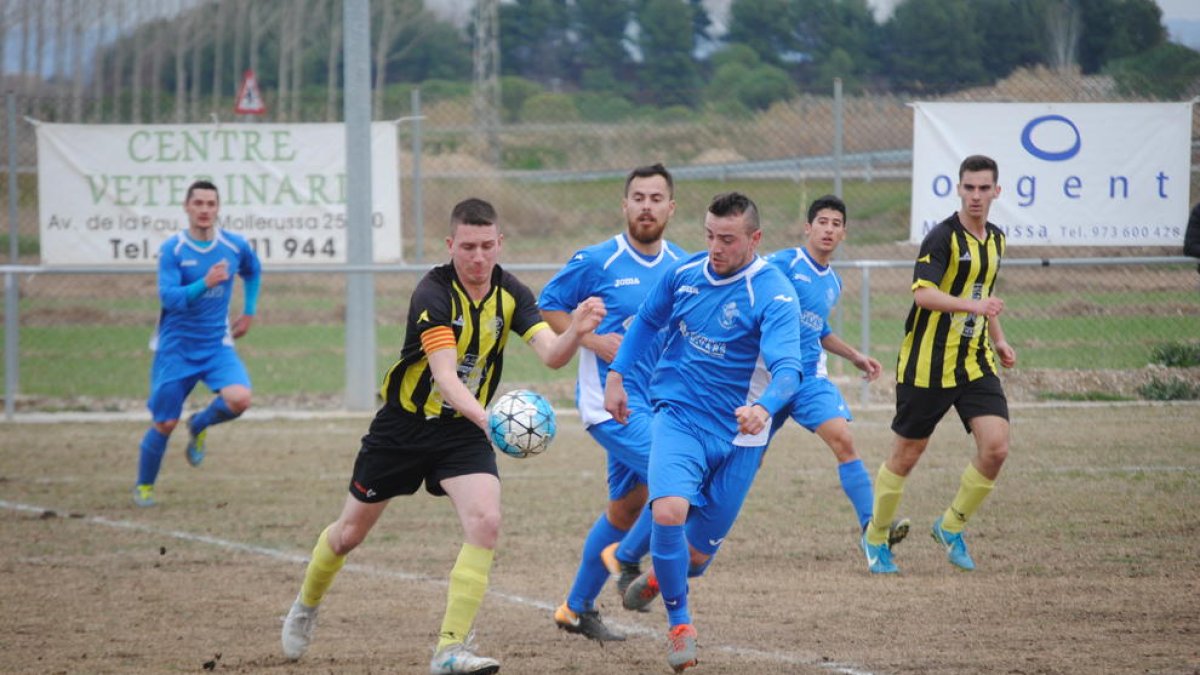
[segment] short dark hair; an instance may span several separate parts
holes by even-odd
[[[455,205],[452,211],[450,220],[451,234],[456,226],[461,224],[481,226],[489,226],[497,223],[497,214],[495,208],[487,201],[476,198],[468,198]]]
[[[190,201],[192,195],[195,190],[210,190],[216,192],[219,200],[219,191],[215,184],[207,180],[197,180],[190,185],[185,196],[185,204]]]
[[[834,210],[841,213],[843,217],[843,226],[847,221],[847,217],[846,206],[843,200],[836,196],[831,194],[827,194],[814,200],[807,211],[807,218],[806,222],[811,223],[821,210]]]
[[[628,195],[630,185],[635,178],[644,178],[651,177],[656,175],[661,176],[665,179],[668,189],[668,195],[673,198],[674,189],[672,176],[666,167],[660,163],[656,163],[651,165],[638,167],[634,169],[629,173],[625,182],[624,190],[626,195]]]
[[[752,232],[759,229],[759,218],[757,206],[749,197],[739,192],[734,191],[716,194],[708,206],[708,212],[715,216],[724,217],[744,215],[747,227],[747,231]]]
[[[989,170],[993,173],[993,181],[998,181],[998,163],[993,159],[984,155],[971,155],[964,159],[960,165],[959,172],[959,180],[961,181],[963,174],[969,171],[973,172]]]

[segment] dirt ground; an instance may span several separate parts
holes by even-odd
[[[970,526],[968,540],[980,569],[971,574],[954,571],[926,531],[951,497],[971,451],[970,440],[948,418],[907,485],[900,512],[914,519],[914,533],[897,548],[898,578],[873,578],[866,572],[850,507],[840,491],[831,454],[814,437],[791,425],[778,436],[740,519],[708,574],[692,583],[692,606],[701,644],[697,675],[764,673],[1199,673],[1200,657],[1200,405],[1113,405],[1015,406],[1012,453],[994,493]],[[297,592],[306,558],[320,530],[337,515],[366,416],[273,418],[262,413],[210,431],[210,456],[202,468],[190,469],[183,458],[183,438],[174,438],[160,478],[158,508],[137,510],[129,500],[142,421],[0,423],[0,598],[0,671],[24,673],[152,673],[205,671],[255,673],[425,673],[445,601],[446,576],[460,545],[457,524],[447,502],[424,495],[395,500],[365,544],[353,553],[325,600],[313,646],[299,663],[285,662],[278,643],[282,617]],[[621,610],[611,587],[599,599],[608,622],[631,635],[626,643],[601,645],[555,630],[550,614],[568,590],[584,534],[601,509],[606,495],[601,452],[566,414],[559,437],[546,455],[527,460],[503,459],[505,524],[488,594],[477,620],[479,650],[502,661],[504,673],[633,674],[670,672],[663,657],[665,613],[632,614]],[[887,450],[889,413],[884,406],[858,412],[855,435],[872,474]]]

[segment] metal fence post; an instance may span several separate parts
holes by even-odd
[[[12,420],[15,410],[15,398],[19,389],[19,293],[16,273],[8,272],[5,277],[5,419]],[[16,265],[19,261],[19,239],[17,167],[16,106],[14,93],[10,90],[6,95],[8,166],[8,206],[10,263]]]
[[[860,351],[864,354],[871,354],[870,305],[870,267],[865,265],[860,269],[862,270],[860,312],[861,310],[860,325]],[[869,401],[870,396],[869,389],[870,385],[869,381],[864,379],[861,385],[860,404],[865,406]]]
[[[353,187],[347,194],[347,259],[350,264],[369,265],[372,261],[372,222],[370,66],[369,57],[370,33],[370,17],[368,0],[347,0],[344,6],[345,44],[345,91],[344,114],[346,130],[346,168],[347,184]],[[373,409],[375,404],[375,356],[376,346],[374,294],[374,276],[369,272],[355,271],[347,274],[346,294],[345,383],[344,401],[347,410],[364,411]]]
[[[412,216],[414,224],[414,261],[418,263],[423,262],[423,252],[425,239],[423,213],[423,199],[421,165],[422,150],[421,111],[421,97],[419,88],[414,88],[410,96],[412,112],[412,202]]]

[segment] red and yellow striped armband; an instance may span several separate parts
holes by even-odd
[[[455,349],[457,346],[455,336],[452,328],[448,326],[436,326],[424,331],[421,335],[421,342],[423,350],[427,354],[443,349]]]

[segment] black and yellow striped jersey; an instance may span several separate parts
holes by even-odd
[[[490,293],[478,303],[472,301],[458,279],[452,262],[431,269],[418,284],[412,295],[408,312],[405,340],[399,360],[390,368],[383,382],[381,393],[386,403],[399,406],[407,412],[422,415],[427,419],[448,419],[462,416],[445,402],[433,379],[427,356],[428,351],[452,347],[456,349],[458,377],[485,408],[494,395],[502,373],[503,353],[510,331],[514,331],[528,342],[538,331],[550,328],[541,318],[533,292],[513,275],[496,266],[493,272]]]
[[[995,357],[988,332],[988,317],[962,312],[939,312],[922,308],[913,303],[905,324],[905,337],[898,356],[897,379],[899,383],[928,388],[946,388],[958,386],[996,372]],[[966,230],[956,213],[932,229],[922,242],[914,270],[912,290],[925,286],[937,288],[950,295],[966,299],[983,299],[992,295],[1006,243],[1004,232],[990,222],[986,224],[986,237],[982,242]]]

